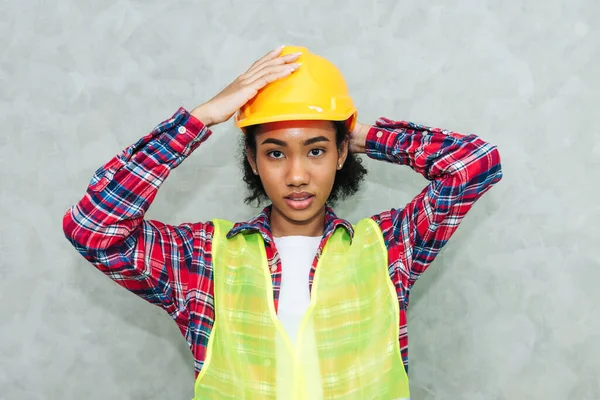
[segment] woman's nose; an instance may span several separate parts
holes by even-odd
[[[307,167],[303,161],[297,158],[295,159],[291,159],[290,162],[286,177],[286,185],[291,186],[300,186],[305,185],[309,183],[309,175]]]

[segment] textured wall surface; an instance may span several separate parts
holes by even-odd
[[[599,184],[600,136],[597,108],[600,103],[600,2],[594,0],[326,1],[141,1],[8,0],[0,2],[0,288],[0,400],[74,399],[190,399],[193,392],[193,360],[184,340],[168,315],[115,285],[83,260],[62,236],[61,219],[66,209],[80,198],[95,169],[183,106],[189,109],[213,96],[257,58],[279,44],[302,44],[334,61],[345,74],[364,123],[381,115],[478,135],[500,147],[505,178],[479,201],[429,270],[414,287],[409,318],[412,399],[600,399],[600,228]],[[147,217],[171,223],[216,218],[245,219],[257,211],[242,205],[242,189],[236,158],[238,133],[231,122],[216,128],[213,137],[169,176]],[[387,208],[405,205],[427,182],[407,168],[366,160],[371,173],[362,192],[336,209],[351,222]]]

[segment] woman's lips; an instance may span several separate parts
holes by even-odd
[[[291,195],[284,198],[284,200],[289,207],[298,210],[303,210],[307,208],[311,205],[314,200],[315,196],[308,193],[296,193]]]

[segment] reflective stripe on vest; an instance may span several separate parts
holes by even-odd
[[[272,282],[262,236],[258,233],[238,234],[230,239],[225,238],[233,223],[214,219],[215,230],[212,243],[214,284],[215,321],[209,340],[206,360],[195,384],[195,399],[259,399],[296,400],[341,399],[356,400],[379,399],[385,400],[409,397],[408,379],[401,358],[398,341],[399,325],[399,307],[395,289],[388,274],[387,253],[380,228],[372,219],[365,219],[356,224],[353,242],[344,228],[338,228],[328,240],[319,259],[313,284],[310,305],[300,324],[295,349],[278,319],[274,308]]]

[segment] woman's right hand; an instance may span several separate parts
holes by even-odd
[[[300,63],[294,63],[298,58],[301,53],[294,53],[280,57],[283,47],[279,47],[264,56],[253,64],[245,73],[241,75],[218,94],[207,102],[195,108],[191,113],[193,115],[207,126],[212,126],[227,121],[243,106],[257,94],[259,90],[268,84],[276,80],[289,75],[300,67]]]

